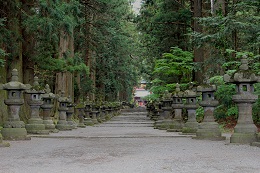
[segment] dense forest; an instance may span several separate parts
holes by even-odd
[[[108,101],[123,100],[130,101],[132,97],[133,87],[137,85],[140,78],[144,79],[149,83],[147,87],[154,93],[148,99],[158,99],[166,89],[173,93],[176,83],[180,83],[183,90],[192,81],[198,84],[204,83],[204,79],[209,79],[213,83],[218,85],[217,98],[221,100],[217,117],[237,116],[237,110],[231,98],[235,91],[234,86],[223,83],[222,77],[225,72],[237,69],[239,65],[239,58],[243,55],[248,55],[252,70],[259,75],[260,70],[260,0],[142,0],[140,12],[136,14],[131,7],[134,0],[22,0],[10,1],[0,0],[0,84],[10,81],[12,68],[18,69],[20,82],[32,84],[35,75],[39,77],[41,86],[49,84],[53,92],[57,94],[63,91],[77,103],[85,100],[88,95],[92,101]],[[3,101],[6,96],[6,91],[0,91],[1,100],[0,105],[0,123],[4,118],[7,111]],[[255,109],[255,118],[259,113],[259,100]],[[260,85],[255,85],[256,92],[260,93]]]

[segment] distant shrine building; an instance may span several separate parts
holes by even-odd
[[[147,82],[143,80],[139,83],[139,86],[134,88],[134,101],[137,105],[138,102],[138,106],[142,107],[145,106],[147,101],[143,98],[151,94],[150,91],[149,91],[145,89],[146,87]]]

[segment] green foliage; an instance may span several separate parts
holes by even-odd
[[[143,99],[148,101],[152,101],[153,102],[159,99],[160,97],[161,99],[161,96],[157,94],[153,94],[155,93],[151,94],[147,96],[146,95]]]
[[[61,39],[67,40],[66,35],[73,36],[73,31],[76,27],[80,25],[81,6],[78,0],[70,0],[69,2],[61,1],[49,0],[51,1],[40,0],[37,5],[37,8],[31,8],[30,15],[24,13],[23,17],[22,24],[26,32],[32,36],[36,44],[32,45],[34,50],[28,50],[32,52],[24,52],[30,54],[30,59],[35,62],[39,69],[46,70],[52,72],[58,72],[71,71],[69,72],[82,71],[88,74],[88,69],[81,59],[80,52],[76,52],[72,57],[70,52],[66,52],[62,55],[58,55],[61,50],[59,46]]]
[[[191,52],[185,51],[177,47],[172,47],[170,51],[170,53],[164,53],[161,59],[156,60],[155,68],[154,69],[154,74],[157,76],[161,76],[159,77],[164,78],[164,76],[169,79],[170,76],[173,76],[177,78],[177,82],[181,83],[182,82],[189,82],[191,79],[193,67],[193,56]]]
[[[0,48],[0,66],[3,67],[5,63],[5,60],[1,58],[7,55],[5,51],[4,50]],[[2,30],[4,26],[4,22],[6,21],[6,18],[0,18],[0,32]],[[0,35],[0,39],[1,41],[1,37]]]
[[[140,41],[142,45],[142,56],[143,62],[142,75],[147,81],[151,81],[158,77],[152,75],[153,73],[156,62],[156,60],[160,59],[163,53],[167,52],[174,46],[178,47],[184,50],[190,50],[191,46],[187,34],[190,29],[191,13],[189,9],[189,4],[187,0],[180,2],[169,0],[143,0],[141,9],[139,14],[136,18],[137,25],[140,32]],[[163,68],[160,69],[163,70]]]
[[[198,123],[199,121],[199,123],[203,121],[204,115],[204,111],[203,107],[200,106],[200,107],[196,109],[196,119]]]
[[[133,16],[131,7],[128,0],[113,0],[109,1],[105,0],[97,0],[99,10],[97,14],[99,17],[94,21],[93,28],[93,41],[96,43],[94,48],[95,54],[96,63],[94,64],[96,68],[96,86],[97,84],[96,94],[105,99],[106,100],[115,100],[119,92],[122,93],[127,101],[130,101],[132,94],[132,89],[134,85],[137,85],[138,73],[141,64],[140,63],[138,54],[139,50],[139,46],[138,35],[135,24],[133,22]]]
[[[222,104],[229,108],[230,107],[233,105],[232,97],[235,93],[236,95],[235,86],[234,84],[225,84],[223,85],[219,85],[217,88],[217,92],[216,90],[215,95],[216,99],[220,101],[220,104]]]
[[[233,69],[237,69],[238,65],[237,58],[239,58],[244,54],[251,56],[251,54],[259,55],[260,39],[260,23],[259,12],[260,0],[250,0],[242,1],[238,1],[234,1],[231,3],[226,3],[228,13],[224,14],[222,10],[218,10],[214,15],[201,18],[198,19],[200,23],[203,27],[203,32],[199,33],[192,33],[193,41],[196,46],[200,47],[204,46],[204,48],[210,50],[208,51],[207,60],[203,64],[204,67],[208,67],[207,75],[213,76],[219,74],[225,70]],[[258,63],[254,68],[259,68],[259,61],[255,61]],[[223,64],[222,68],[218,64]]]
[[[222,120],[227,118],[228,117],[232,117],[236,119],[238,116],[238,109],[234,102],[232,100],[232,96],[236,93],[234,84],[225,84],[223,81],[223,77],[221,76],[217,76],[210,78],[210,82],[216,85],[217,85],[217,90],[214,95],[219,102],[219,106],[215,109],[214,114],[217,120]]]
[[[193,56],[191,52],[185,51],[177,47],[172,47],[170,53],[164,53],[161,59],[156,60],[155,67],[153,73],[155,78],[152,82],[152,84],[151,91],[157,94],[161,94],[166,90],[171,91],[169,92],[174,92],[176,83],[187,83],[191,81],[192,80],[193,60]]]

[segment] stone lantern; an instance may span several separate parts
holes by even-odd
[[[2,131],[3,138],[6,140],[20,140],[31,139],[27,137],[27,132],[25,128],[25,124],[24,122],[20,120],[19,114],[21,105],[25,104],[24,103],[24,99],[22,99],[22,92],[31,88],[32,87],[28,84],[26,85],[18,81],[18,73],[17,69],[13,69],[12,71],[12,75],[11,80],[9,83],[3,84],[0,85],[0,89],[7,90],[8,94],[7,99],[3,100],[8,107],[8,120],[4,122],[4,123]]]
[[[98,113],[98,109],[97,111],[96,104],[94,103],[92,103],[92,108],[91,112],[92,116],[92,122],[93,120],[94,124],[98,124],[99,123],[97,115]]]
[[[100,110],[100,114],[101,120],[102,122],[106,122],[107,121],[106,117],[106,113],[107,105],[105,105],[105,104],[101,102]]]
[[[74,108],[75,106],[72,102],[72,100],[69,96],[68,99],[68,103],[67,107],[68,109],[66,113],[67,119],[68,124],[70,125],[72,129],[77,129],[77,125],[72,119],[72,117],[74,113]]]
[[[68,107],[67,106],[69,102],[69,99],[63,95],[65,94],[63,90],[61,94],[62,95],[58,98],[59,106],[58,110],[59,112],[59,119],[57,123],[56,128],[59,130],[72,130],[72,128],[68,123],[66,117],[67,119],[66,112],[68,111]]]
[[[224,75],[224,81],[230,83],[232,83],[236,85],[236,90],[237,94],[232,96],[232,100],[237,104],[239,113],[237,123],[234,129],[234,132],[231,137],[230,140],[231,143],[238,143],[243,144],[255,142],[257,140],[256,138],[257,128],[253,122],[252,115],[252,104],[255,103],[258,98],[258,96],[253,94],[254,90],[253,84],[259,82],[260,82],[260,78],[258,75],[258,77],[251,71],[250,70],[248,66],[248,61],[246,56],[244,56],[241,60],[241,64],[238,71],[232,76],[231,76],[227,74]]]
[[[84,124],[85,111],[84,113],[85,106],[84,103],[80,103],[78,104],[77,104],[75,108],[76,108],[79,120],[79,122],[77,126],[77,127],[84,128],[87,126]]]
[[[43,103],[43,102],[41,99],[41,94],[45,94],[43,90],[40,90],[40,86],[38,81],[39,81],[38,77],[34,77],[34,81],[33,86],[31,90],[27,90],[26,93],[30,95],[30,99],[28,100],[28,104],[30,107],[31,111],[31,115],[29,120],[25,127],[26,127],[28,133],[37,134],[49,134],[49,130],[47,130],[45,129],[45,125],[39,115],[39,111],[40,107]]]
[[[157,112],[157,118],[154,123],[154,129],[159,129],[164,119],[164,113],[162,109],[163,104],[161,100],[159,98],[158,103],[158,107],[156,108]]]
[[[89,103],[89,107],[90,105],[89,110],[90,110],[89,114],[91,114],[91,118],[93,123],[96,124],[98,124],[97,115],[97,113],[93,113],[93,107],[94,107],[92,103],[90,101]]]
[[[183,100],[183,92],[181,92],[180,87],[180,86],[177,82],[175,92],[172,97],[173,100],[172,107],[174,110],[174,115],[170,129],[166,130],[172,132],[178,132],[182,131],[184,124],[182,116],[182,108],[184,107]]]
[[[87,97],[87,101],[86,102],[84,112],[85,110],[85,115],[84,124],[88,126],[93,126],[94,124],[94,123],[90,117],[91,108],[91,104],[89,100],[89,97]]]
[[[196,109],[200,106],[197,103],[197,92],[192,90],[193,89],[189,89],[184,92],[184,98],[186,98],[186,103],[184,104],[184,108],[186,108],[188,112],[188,119],[186,123],[185,123],[183,128],[182,129],[182,133],[185,134],[195,134],[198,128],[198,122],[196,120]]]
[[[204,117],[203,122],[200,123],[198,127],[198,129],[196,133],[196,137],[193,138],[196,139],[200,139],[219,140],[225,140],[226,138],[221,136],[221,132],[219,128],[219,125],[216,121],[215,123],[214,115],[214,111],[215,107],[220,103],[215,99],[214,94],[215,90],[216,92],[216,86],[214,85],[210,85],[208,80],[206,85],[200,86],[197,87],[197,91],[202,93],[202,101],[199,102],[199,105],[203,107],[204,111]]]
[[[161,123],[158,128],[158,129],[165,130],[169,129],[170,125],[172,122],[172,106],[171,108],[172,102],[172,95],[167,91],[169,90],[166,90],[163,97],[162,103],[162,107],[163,113],[162,111],[163,117],[163,119]]]
[[[55,125],[50,115],[51,115],[51,111],[54,105],[52,100],[56,98],[55,94],[51,93],[51,90],[48,84],[46,84],[45,87],[44,92],[45,90],[45,94],[42,94],[41,97],[43,101],[43,105],[42,103],[41,108],[43,111],[43,124],[45,124],[45,129],[49,130],[51,132],[57,133],[58,131],[55,127]]]
[[[112,109],[111,104],[106,102],[105,105],[106,105],[105,114],[105,118],[107,121],[111,119],[112,117]]]
[[[158,121],[160,114],[161,108],[160,101],[161,100],[157,99],[154,104],[154,108],[151,118],[151,120],[156,121],[154,122]],[[155,125],[157,123],[154,123],[154,127]]]

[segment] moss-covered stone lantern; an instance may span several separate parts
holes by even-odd
[[[0,89],[7,90],[8,94],[7,99],[3,100],[8,107],[8,120],[4,122],[2,132],[3,138],[6,140],[22,140],[31,139],[27,137],[27,131],[25,128],[25,124],[22,120],[21,122],[19,115],[20,111],[20,107],[24,104],[24,100],[22,97],[22,92],[26,90],[28,90],[32,87],[28,84],[24,84],[20,82],[19,83],[18,73],[17,69],[12,69],[12,74],[11,81],[5,84],[0,84]]]
[[[199,86],[197,87],[197,91],[202,93],[202,101],[199,102],[199,105],[203,107],[204,111],[204,117],[203,122],[200,123],[198,127],[198,129],[196,133],[196,137],[193,138],[196,139],[200,139],[219,140],[225,140],[226,138],[221,136],[221,132],[219,128],[219,125],[216,121],[215,123],[214,115],[214,111],[215,107],[220,103],[215,99],[214,94],[215,90],[216,92],[216,86],[214,85],[210,85],[208,80],[205,85]]]
[[[224,81],[230,83],[232,83],[236,85],[236,90],[237,94],[233,95],[232,100],[237,104],[239,113],[238,120],[233,133],[230,139],[230,142],[233,143],[245,144],[254,142],[258,139],[256,138],[257,128],[253,122],[252,115],[252,104],[255,103],[258,98],[258,96],[253,94],[254,92],[254,88],[253,84],[259,82],[260,82],[260,78],[258,75],[258,77],[249,69],[247,57],[243,56],[241,60],[241,64],[238,70],[231,76],[227,74],[224,75]]]
[[[72,117],[74,113],[74,110],[75,106],[72,101],[71,97],[69,95],[68,99],[68,103],[67,107],[68,109],[66,113],[67,119],[68,124],[70,125],[72,129],[76,129],[77,127],[77,125],[75,121],[73,121]]]
[[[49,130],[47,130],[45,129],[45,125],[39,115],[39,111],[40,107],[43,103],[42,99],[41,98],[41,94],[44,94],[44,91],[40,89],[39,81],[38,77],[35,76],[33,86],[31,90],[27,90],[26,93],[31,96],[30,97],[27,103],[30,107],[31,110],[30,111],[31,115],[29,120],[25,127],[26,127],[28,133],[37,134],[49,134]]]
[[[85,104],[85,110],[84,108],[85,113],[84,124],[88,126],[93,126],[94,124],[94,123],[90,117],[91,109],[91,104],[88,96]]]
[[[79,122],[77,126],[77,127],[84,128],[87,126],[84,124],[85,111],[84,113],[85,106],[84,103],[80,102],[82,103],[78,103],[75,108],[76,108],[78,117],[79,118]]]
[[[97,115],[98,113],[98,109],[96,108],[96,104],[94,103],[92,103],[91,107],[92,107],[91,111],[92,117],[92,121],[96,124],[100,123],[99,122]]]
[[[67,130],[72,130],[71,124],[70,126],[67,121],[67,117],[66,112],[68,111],[68,107],[67,106],[69,102],[69,100],[66,96],[65,98],[65,92],[63,91],[62,90],[61,95],[58,99],[59,105],[58,112],[59,110],[59,119],[56,126],[57,129],[62,131]]]
[[[183,128],[182,129],[182,133],[185,134],[195,134],[198,128],[198,122],[196,120],[196,109],[200,106],[197,103],[197,92],[192,90],[191,87],[190,89],[185,91],[184,94],[184,98],[186,99],[186,103],[184,104],[184,108],[186,108],[188,112],[188,119],[186,123],[185,123]]]
[[[184,108],[183,99],[183,92],[181,92],[180,87],[180,86],[177,82],[176,87],[176,89],[172,97],[173,103],[172,102],[172,107],[174,111],[174,115],[171,126],[170,127],[167,131],[179,132],[182,131],[184,124],[182,116],[182,109]]]
[[[51,117],[51,111],[53,107],[54,106],[53,101],[56,97],[55,94],[51,93],[51,90],[48,84],[46,84],[44,89],[45,93],[41,95],[42,101],[43,99],[43,105],[42,103],[41,108],[43,112],[43,124],[45,124],[45,129],[49,130],[51,132],[57,133],[58,131],[55,127],[55,125]]]
[[[172,94],[167,90],[166,90],[163,96],[162,103],[162,107],[163,113],[162,111],[163,119],[158,128],[158,129],[165,130],[169,129],[170,125],[172,122]]]

